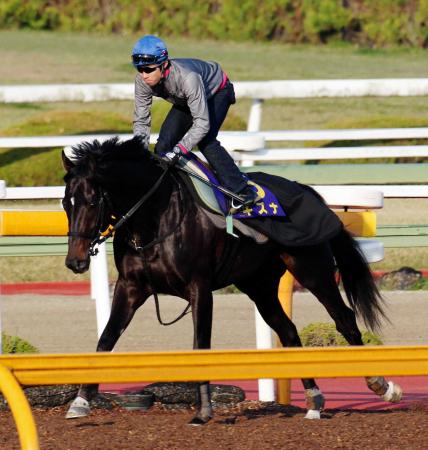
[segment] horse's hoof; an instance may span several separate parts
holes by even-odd
[[[317,388],[312,388],[308,389],[305,389],[306,409],[308,411],[306,415],[306,419],[320,419],[320,413],[324,408],[325,401],[324,396],[321,391]],[[311,412],[318,412],[318,418],[315,414]],[[314,415],[315,417],[310,417]]]
[[[402,388],[397,384],[389,380],[388,384],[388,388],[384,395],[382,396],[383,400],[389,402],[393,403],[397,403],[401,401],[403,392],[402,393]]]
[[[321,417],[320,410],[309,409],[308,411],[307,409],[307,413],[304,418],[307,419],[313,420],[317,420],[321,419]]]
[[[212,417],[209,416],[205,417],[195,416],[188,424],[188,425],[195,426],[200,426],[204,425],[211,420]]]
[[[72,419],[77,418],[84,417],[88,416],[90,412],[90,408],[89,403],[86,399],[83,398],[78,396],[71,404],[69,408],[65,417],[67,419]]]

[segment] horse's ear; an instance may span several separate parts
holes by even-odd
[[[68,172],[71,168],[73,168],[75,164],[68,158],[64,150],[62,152],[62,161],[64,169]]]

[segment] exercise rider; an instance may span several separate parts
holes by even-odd
[[[132,62],[138,73],[135,79],[135,103],[133,127],[135,135],[143,136],[148,146],[151,123],[151,109],[153,96],[164,98],[173,105],[161,127],[158,140],[155,147],[155,152],[164,155],[171,160],[176,160],[183,154],[187,153],[197,146],[207,159],[222,184],[227,188],[241,197],[243,205],[248,206],[259,200],[256,192],[247,182],[247,177],[241,173],[234,161],[217,139],[218,132],[226,116],[230,106],[236,102],[233,85],[218,63],[193,59],[169,59],[166,45],[160,38],[148,34],[136,42],[132,52]]]

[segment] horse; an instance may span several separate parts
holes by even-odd
[[[287,270],[324,305],[339,331],[350,345],[364,345],[356,321],[358,314],[371,329],[377,329],[383,316],[382,301],[369,268],[354,239],[343,227],[329,240],[315,245],[287,247],[270,238],[260,243],[236,230],[236,238],[214,224],[175,169],[148,150],[138,137],[123,142],[116,138],[103,142],[84,142],[72,148],[73,158],[63,155],[65,191],[63,206],[68,218],[68,250],[65,265],[75,273],[87,272],[95,245],[105,239],[100,234],[111,223],[114,228],[113,249],[118,278],[115,286],[110,317],[98,341],[96,351],[111,351],[139,307],[153,294],[157,300],[157,292],[184,298],[191,309],[194,335],[193,349],[209,349],[211,345],[213,291],[233,284],[253,301],[264,320],[277,334],[283,347],[298,347],[302,345],[295,326],[282,309],[278,297],[279,280]],[[198,408],[189,424],[202,426],[213,417],[209,381],[198,382]],[[67,413],[67,418],[87,416],[90,411],[90,401],[97,392],[98,384],[81,385]],[[319,418],[324,405],[324,397],[314,379],[302,379],[306,398],[307,418]],[[381,377],[366,378],[368,388],[387,401],[399,401],[402,392],[398,385]],[[337,284],[338,269],[350,307],[344,302]]]

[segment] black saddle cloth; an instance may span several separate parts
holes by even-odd
[[[306,246],[319,244],[329,240],[342,230],[343,224],[334,212],[329,209],[319,194],[308,186],[277,176],[271,175],[261,172],[251,172],[246,173],[252,181],[268,188],[274,193],[286,213],[286,217],[274,217],[243,219],[244,223],[261,232],[280,244],[286,246]]]

